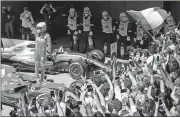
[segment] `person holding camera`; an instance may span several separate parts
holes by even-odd
[[[54,14],[56,11],[56,10],[52,5],[51,3],[47,3],[41,8],[40,13],[44,15],[44,18],[45,22],[47,25],[48,32],[49,32],[53,42],[55,43],[55,39],[54,35],[55,37],[54,30]]]
[[[22,21],[22,26],[21,24],[22,28],[21,26],[22,32],[22,39],[25,40],[25,38],[28,40],[29,40],[29,36],[31,32],[31,27],[34,23],[34,21],[32,17],[32,15],[30,11],[29,12],[27,7],[24,7],[24,11],[25,12],[21,13],[20,18]],[[24,36],[28,36],[26,37]]]
[[[3,13],[4,13],[6,17],[5,20],[5,31],[7,35],[7,39],[8,38],[12,38],[14,37],[14,28],[13,24],[14,18],[14,13],[11,8],[11,6],[7,6],[9,7],[3,7],[2,12]],[[10,34],[11,32],[11,37],[10,36]],[[10,31],[9,33],[9,29]]]

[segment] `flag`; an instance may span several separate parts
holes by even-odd
[[[152,30],[161,26],[162,26],[162,25],[164,21],[170,14],[169,13],[168,14],[166,10],[162,9],[161,9],[158,7],[153,7],[155,8],[150,8],[140,11],[128,10],[126,11],[132,18],[138,22],[140,22],[144,29],[147,30]]]

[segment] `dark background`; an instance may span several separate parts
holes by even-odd
[[[142,10],[150,7],[154,7],[157,6],[165,9],[168,11],[170,11],[175,18],[177,24],[180,20],[180,16],[177,11],[180,11],[180,2],[178,1],[164,1],[166,2],[160,1],[71,1],[50,1],[50,2],[58,11],[56,15],[61,16],[61,13],[65,13],[68,14],[68,11],[71,3],[73,6],[80,14],[82,12],[84,7],[87,6],[91,9],[92,14],[96,22],[95,24],[97,30],[100,29],[100,23],[101,15],[102,11],[107,10],[113,18],[113,20],[118,20],[119,14],[119,13],[124,11],[127,10]],[[40,10],[45,3],[44,1],[1,1],[1,7],[10,5],[15,13],[15,20],[14,22],[16,34],[18,38],[20,35],[19,29],[21,24],[20,15],[23,11],[23,7],[27,6],[32,13],[35,22],[39,22],[43,19],[43,15],[40,14]],[[59,37],[60,35],[64,35],[66,32],[66,27],[67,17],[60,17],[56,19],[56,24]],[[1,18],[1,32],[3,35],[4,31],[4,17],[2,13]],[[70,4],[65,7],[61,8],[59,8],[66,4]]]

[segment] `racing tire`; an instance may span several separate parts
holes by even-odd
[[[105,61],[105,56],[103,52],[99,50],[92,50],[89,55],[90,55],[91,58],[96,60],[102,63],[106,62]]]
[[[78,60],[71,62],[71,63],[69,67],[69,73],[72,78],[76,80],[80,79],[81,77],[82,76],[87,75],[88,71],[88,65],[82,60]]]

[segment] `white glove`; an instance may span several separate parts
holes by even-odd
[[[118,36],[120,35],[115,36],[117,37],[117,39],[121,38]]]
[[[114,25],[113,30],[114,32],[116,28],[116,27]]]
[[[130,37],[128,35],[127,40],[128,41],[130,41]]]
[[[68,30],[68,34],[70,34],[70,30]]]
[[[142,40],[141,40],[140,43],[142,46],[144,41]]]
[[[81,32],[83,31],[79,30],[79,34],[81,34]]]
[[[90,36],[93,36],[93,32],[91,30],[89,33]]]

